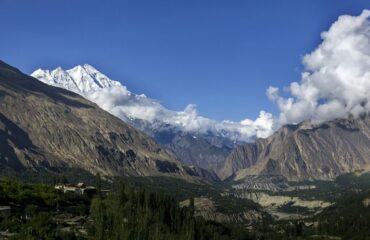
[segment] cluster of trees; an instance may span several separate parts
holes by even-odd
[[[361,192],[343,190],[340,197],[336,199],[335,204],[325,209],[317,215],[311,218],[304,218],[296,220],[280,221],[276,221],[263,226],[268,227],[263,231],[265,236],[271,236],[267,239],[311,239],[315,236],[319,239],[330,239],[329,236],[349,240],[357,240],[370,239],[370,205],[367,205],[367,201],[370,201],[370,191]]]
[[[194,201],[191,200],[189,206],[180,208],[177,201],[173,198],[162,194],[148,192],[143,187],[128,187],[122,184],[117,193],[109,195],[105,200],[98,196],[92,201],[91,208],[91,216],[93,220],[93,224],[90,231],[91,236],[97,240],[110,240],[141,239],[166,240],[175,239],[179,240],[234,239],[252,239],[245,230],[241,228],[222,225],[212,222],[208,222],[194,216]]]
[[[368,190],[367,192],[353,193],[348,192],[341,197],[336,203],[336,204],[324,210],[321,214],[317,216],[318,227],[317,230],[319,234],[324,234],[338,236],[342,237],[344,239],[370,239],[370,206],[367,205],[365,200],[370,198],[370,193]]]
[[[55,197],[57,196],[52,186],[48,185],[36,184],[28,184],[13,180],[4,178],[0,180],[0,204],[6,204],[10,202],[17,204],[21,207],[25,207],[27,205],[32,204],[44,206],[53,206],[57,198]]]
[[[62,227],[55,222],[53,218],[60,213],[70,213],[74,215],[83,215],[88,214],[91,200],[83,196],[75,194],[62,194],[55,190],[52,185],[36,184],[25,183],[7,178],[2,178],[0,181],[0,205],[11,206],[11,216],[0,214],[0,231],[12,233],[16,234],[8,239],[21,240],[65,240],[78,239],[76,233],[62,231]]]
[[[253,229],[249,232],[242,226],[218,223],[206,220],[195,216],[194,200],[191,198],[189,206],[179,207],[177,196],[159,193],[163,191],[149,191],[141,186],[120,183],[114,184],[113,191],[107,195],[101,194],[102,182],[99,176],[94,181],[99,193],[92,199],[82,195],[57,193],[52,185],[34,184],[29,184],[7,179],[0,180],[0,205],[11,205],[13,213],[10,217],[0,216],[0,231],[9,231],[16,234],[11,239],[25,239],[29,240],[38,239],[46,239],[71,240],[75,239],[118,240],[132,239],[165,240],[174,239],[178,240],[237,239],[267,239],[310,239],[314,236],[336,236],[345,239],[370,239],[370,208],[367,204],[370,200],[370,192],[360,188],[348,188],[349,182],[342,181],[345,187],[335,190],[339,194],[334,204],[313,218],[287,221],[277,221],[265,216],[258,222],[254,223]],[[55,217],[65,213],[75,216],[84,216],[85,221],[78,227],[87,230],[87,234],[82,234],[77,230],[65,231],[66,225],[60,221],[56,222]],[[226,207],[235,207],[238,205],[231,205],[221,201]],[[363,181],[363,185],[359,184],[356,186],[365,186],[367,182]]]
[[[156,192],[149,192],[142,187],[120,184],[116,191],[104,196],[100,193],[101,185],[99,176],[95,181],[99,193],[92,199],[87,199],[83,196],[75,194],[62,194],[55,191],[51,185],[35,184],[30,184],[8,179],[0,181],[0,204],[14,203],[12,217],[5,218],[0,216],[0,230],[16,233],[11,239],[43,240],[54,239],[64,240],[79,239],[113,240],[138,239],[154,239],[200,240],[213,239],[217,240],[228,239],[254,239],[241,227],[227,225],[214,222],[209,222],[195,216],[194,202],[192,198],[188,207],[180,207],[177,200],[171,196]],[[88,220],[85,224],[88,234],[84,235],[74,231],[70,232],[63,230],[64,226],[55,222],[54,217],[62,213],[71,213],[75,215],[86,216]],[[77,211],[71,210],[78,207]]]
[[[87,214],[88,212],[91,200],[87,196],[75,194],[62,194],[58,191],[55,190],[53,185],[35,184],[24,183],[20,181],[4,178],[0,180],[0,205],[7,205],[10,203],[14,204],[13,208],[18,212],[24,212],[27,207],[32,206],[51,212],[60,209],[66,210],[73,213]]]

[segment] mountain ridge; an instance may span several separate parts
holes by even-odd
[[[232,178],[235,180],[240,180],[249,175],[282,175],[293,181],[312,180],[332,180],[339,175],[367,168],[370,163],[370,117],[367,113],[357,118],[351,117],[344,119],[337,119],[320,124],[312,124],[309,120],[296,125],[286,125],[277,130],[273,135],[266,139],[257,139],[255,143],[250,143],[236,148],[228,157],[225,161],[220,174],[221,179]]]

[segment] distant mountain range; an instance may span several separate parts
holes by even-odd
[[[189,180],[204,179],[213,179],[215,176],[200,168],[185,166],[148,136],[101,109],[95,104],[77,94],[61,88],[50,86],[22,73],[17,69],[0,61],[0,165],[2,170],[9,168],[18,171],[26,169],[56,171],[71,168],[79,168],[95,174],[99,173],[103,175],[146,176],[173,176]],[[87,75],[83,75],[79,84],[68,86],[78,89],[88,89],[115,84],[96,73],[93,85]],[[70,71],[72,77],[79,71]]]
[[[137,95],[132,93],[124,86],[119,82],[110,79],[90,65],[86,64],[82,66],[77,66],[69,70],[65,70],[59,67],[51,71],[39,69],[30,74],[41,81],[50,85],[62,88],[75,92],[96,103],[101,107],[138,129],[147,133],[184,163],[207,169],[216,172],[225,159],[231,152],[237,143],[242,143],[240,132],[226,129],[209,129],[205,131],[199,131],[192,129],[187,129],[180,120],[171,121],[164,117],[163,119],[154,118],[149,121],[146,117],[139,117],[151,111],[168,111],[161,106],[156,101],[146,97],[145,95]],[[120,95],[113,98],[113,102],[109,102],[111,98],[110,95]],[[117,99],[123,103],[116,103]]]
[[[65,71],[61,67],[51,71],[38,69],[31,75],[40,80],[50,85],[67,89],[75,92],[94,102],[131,125],[147,133],[184,163],[213,171],[222,179],[229,179],[240,180],[252,175],[281,175],[290,180],[296,181],[313,179],[330,180],[341,174],[367,168],[370,161],[370,117],[366,115],[359,118],[339,119],[316,125],[307,120],[297,125],[287,125],[282,127],[266,139],[256,138],[254,142],[247,143],[240,141],[240,132],[224,128],[210,129],[206,131],[187,128],[186,124],[193,125],[191,120],[184,125],[179,115],[169,120],[165,112],[162,119],[154,118],[148,121],[146,115],[142,119],[140,114],[146,114],[157,109],[159,103],[143,95],[137,95],[130,92],[121,83],[112,80],[88,64],[76,67]],[[109,102],[113,93],[121,97],[113,97],[114,101],[123,101],[119,104]],[[159,107],[163,112],[163,106]]]

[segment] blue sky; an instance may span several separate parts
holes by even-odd
[[[320,42],[320,32],[326,30],[342,14],[359,15],[364,8],[369,7],[369,1],[351,0],[324,1],[320,0],[298,1],[219,1],[215,0],[203,1],[179,1],[169,0],[165,1],[143,0],[132,1],[56,0],[0,0],[0,19],[1,23],[0,58],[28,73],[39,67],[49,69],[59,66],[70,68],[79,64],[89,63],[113,79],[119,80],[135,93],[144,93],[153,98],[161,100],[163,105],[174,110],[182,110],[189,103],[197,104],[200,115],[219,120],[226,119],[238,121],[247,117],[254,119],[261,109],[275,113],[279,110],[266,98],[266,89],[271,85],[281,87],[299,79],[302,68],[301,59],[303,55],[312,51]]]

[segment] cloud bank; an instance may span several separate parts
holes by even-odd
[[[136,95],[127,90],[123,85],[102,89],[99,91],[95,91],[87,94],[86,97],[99,105],[99,106],[124,120],[137,119],[145,120],[151,122],[161,122],[175,126],[183,130],[188,132],[205,133],[209,132],[226,137],[232,140],[241,141],[250,141],[256,137],[268,137],[272,132],[274,122],[272,114],[262,111],[260,112],[259,117],[255,120],[246,119],[239,122],[227,121],[218,121],[204,117],[199,115],[195,104],[190,104],[182,111],[173,111],[166,108],[157,101],[149,98],[144,95]]]
[[[349,115],[358,116],[361,114],[370,112],[370,10],[364,10],[360,16],[352,16],[346,15],[340,16],[336,22],[332,24],[329,30],[321,34],[322,42],[313,52],[304,56],[303,63],[305,70],[301,75],[301,82],[294,82],[289,85],[288,90],[290,97],[286,98],[279,95],[279,89],[275,87],[269,87],[267,91],[268,97],[277,105],[280,110],[278,125],[289,123],[298,123],[304,120],[309,119],[317,123],[337,118],[346,117]]]

